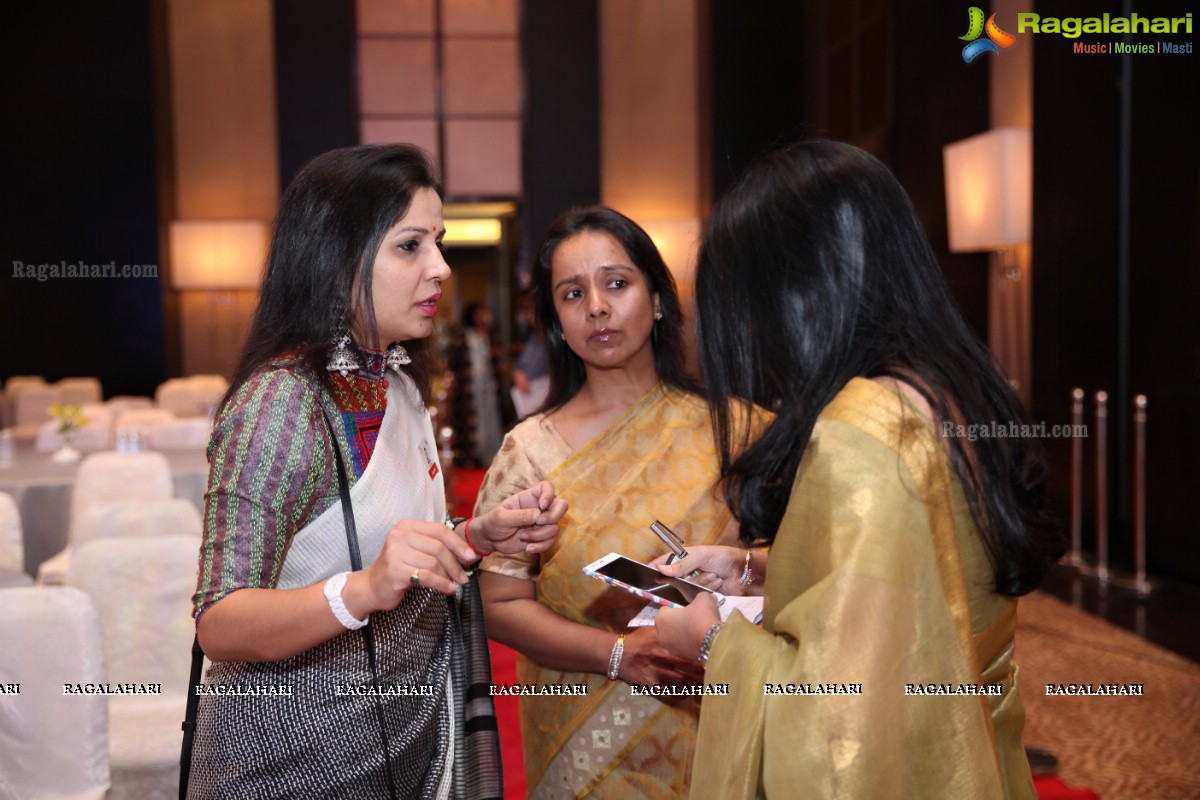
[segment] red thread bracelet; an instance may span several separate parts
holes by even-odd
[[[469,535],[469,526],[474,517],[470,517],[465,521],[464,530],[464,538],[469,547],[477,553],[477,554],[482,555],[479,549],[474,546]]]

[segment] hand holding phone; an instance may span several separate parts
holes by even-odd
[[[615,553],[611,553],[582,569],[584,573],[630,592],[653,603],[674,607],[685,606],[701,593],[711,593],[711,590],[683,579],[664,575],[651,567]]]

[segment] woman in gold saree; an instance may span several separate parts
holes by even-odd
[[[957,310],[911,204],[897,181],[877,159],[851,145],[808,141],[762,157],[717,206],[708,225],[698,268],[698,341],[721,454],[723,488],[746,541],[771,542],[770,556],[754,564],[766,605],[761,628],[735,613],[723,627],[709,599],[658,614],[659,639],[673,654],[706,663],[706,682],[729,684],[729,696],[705,699],[691,798],[1032,798],[1035,794],[1021,740],[1023,709],[1013,649],[1017,596],[1031,591],[1062,550],[1062,537],[1041,513],[1042,463],[1035,440],[979,437],[978,432],[1030,421],[1019,401]],[[722,410],[728,397],[739,397],[772,408],[778,416],[752,445],[735,453],[744,433]],[[671,574],[700,567],[726,584],[741,566],[737,551],[701,547],[662,571]]]
[[[684,370],[682,318],[674,283],[656,248],[641,227],[613,210],[591,207],[567,212],[552,225],[540,250],[534,277],[538,315],[551,361],[551,387],[544,411],[522,422],[507,436],[484,481],[475,513],[484,513],[516,488],[533,485],[552,476],[556,490],[571,503],[554,548],[539,556],[485,559],[481,581],[489,636],[519,651],[518,676],[521,684],[588,684],[586,697],[521,697],[520,711],[530,798],[660,798],[684,795],[691,766],[699,705],[695,697],[632,696],[630,684],[696,685],[701,678],[694,662],[671,657],[658,645],[653,626],[629,631],[626,624],[646,604],[632,595],[583,574],[581,568],[612,551],[646,562],[664,550],[647,526],[658,518],[691,544],[736,543],[736,529],[715,489],[717,465],[707,407]]]

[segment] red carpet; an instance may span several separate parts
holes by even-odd
[[[522,744],[518,712],[518,697],[495,697],[505,779],[505,798],[525,798],[527,790],[524,773]],[[448,483],[448,496],[455,516],[469,517],[485,473],[483,469],[455,468]],[[1035,786],[1039,800],[1100,800],[1091,790],[1071,788],[1056,777],[1035,778]],[[513,683],[516,679],[514,650],[492,641],[490,647],[494,683]]]

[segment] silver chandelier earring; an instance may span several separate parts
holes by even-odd
[[[389,347],[386,355],[385,362],[387,368],[400,373],[400,367],[411,364],[412,359],[403,346],[397,343]]]
[[[349,346],[351,340],[348,327],[345,326],[343,321],[339,318],[337,329],[342,333],[335,335],[335,346],[329,357],[326,368],[328,372],[339,372],[343,377],[362,368],[356,354]]]

